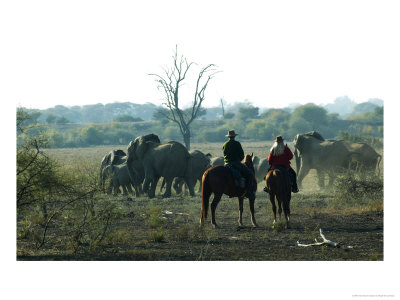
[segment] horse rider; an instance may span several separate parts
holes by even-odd
[[[290,164],[290,160],[293,158],[293,154],[287,145],[284,144],[282,136],[277,136],[272,147],[271,148],[268,157],[268,162],[270,166],[268,171],[276,167],[280,166],[285,168],[288,172],[289,178],[291,185],[293,194],[299,191],[297,186],[296,175],[295,171],[291,168]]]
[[[254,175],[250,169],[246,165],[241,162],[244,158],[244,152],[240,142],[236,141],[235,138],[238,134],[236,134],[234,130],[229,130],[227,135],[225,136],[229,138],[223,145],[224,166],[231,166],[238,170],[242,175],[245,179],[246,183],[245,186],[248,194],[253,192],[252,188],[253,188],[252,180],[254,177]]]

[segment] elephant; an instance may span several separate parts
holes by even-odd
[[[211,165],[210,159],[212,155],[209,153],[205,154],[198,150],[190,150],[189,152],[191,157],[192,163],[192,182],[194,187],[199,180],[199,187],[198,192],[201,192],[202,184],[202,177],[204,173]],[[184,184],[184,179],[180,177],[174,180],[173,186],[177,194],[180,194],[182,191],[182,187]],[[162,186],[164,186],[164,180]]]
[[[103,157],[100,168],[100,182],[102,190],[105,192],[105,181],[110,173],[109,171],[105,172],[105,170],[108,166],[113,165],[117,166],[119,165],[126,164],[127,160],[127,156],[123,150],[113,150]],[[136,197],[139,197],[142,192],[142,184],[144,180],[144,169],[142,165],[139,161],[135,161],[131,166],[132,170],[132,177],[129,172],[130,179],[135,190]],[[112,182],[109,187],[107,192],[111,194]]]
[[[375,174],[375,170],[378,169],[378,177],[380,174],[380,170],[379,166],[382,156],[375,151],[372,147],[365,143],[342,141],[348,150],[353,153],[352,157],[352,161],[355,162],[356,169],[363,171],[369,171]]]
[[[224,157],[214,157],[210,159],[211,166],[224,165]]]
[[[131,181],[131,177],[129,175],[127,166],[126,161],[125,163],[118,165],[108,165],[108,166],[104,168],[104,173],[111,177],[110,187],[109,191],[113,190],[113,194],[115,195],[119,193],[120,191],[120,187],[122,187],[123,192],[123,196],[128,194],[128,191],[131,195],[133,192],[131,187],[131,183],[134,187],[134,182]]]
[[[105,191],[105,185],[106,175],[104,172],[104,170],[107,166],[112,165],[118,165],[124,163],[127,159],[126,154],[123,150],[117,149],[119,150],[113,150],[104,156],[101,162],[100,170],[99,174],[100,180],[100,186],[103,191]]]
[[[260,161],[260,158],[254,155],[253,159],[253,163],[255,170],[255,175],[257,182],[258,182],[262,181],[267,173],[268,167],[269,169],[268,160],[266,159],[261,159]],[[224,165],[224,157],[214,157],[210,159],[211,166]]]
[[[320,134],[316,132],[311,132],[303,134],[297,134],[294,139],[293,143],[295,148],[294,155],[296,159],[296,164],[298,172],[298,184],[300,185],[302,181],[311,169],[317,169],[319,187],[324,187],[324,174],[328,172],[329,180],[329,185],[332,185],[334,180],[335,174],[339,170],[348,168],[352,158],[352,154],[341,141],[328,140],[324,140]]]
[[[269,168],[268,160],[267,158],[261,159],[257,156],[254,156],[253,159],[253,163],[255,170],[255,175],[257,182],[263,181],[264,180]]]
[[[150,198],[155,197],[155,188],[160,177],[164,177],[166,184],[166,190],[162,197],[171,197],[171,188],[172,182],[175,177],[183,177],[189,188],[190,195],[194,197],[194,191],[192,181],[192,176],[191,157],[187,149],[180,142],[171,141],[164,144],[161,144],[158,136],[151,134],[149,135],[138,137],[129,143],[128,148],[127,162],[129,171],[132,177],[133,162],[139,160],[143,166],[145,175],[143,185],[143,191],[148,193]]]

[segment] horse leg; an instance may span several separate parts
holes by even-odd
[[[273,225],[274,224],[276,223],[276,209],[275,198],[274,200],[275,196],[271,191],[270,193],[270,201],[272,205],[272,209],[274,217]]]
[[[278,206],[278,210],[279,218],[281,221],[282,207],[282,200],[281,198],[277,196],[276,199],[277,197]]]
[[[290,207],[291,193],[289,192],[287,200],[286,209],[285,211],[287,220],[287,226],[286,224],[287,229],[290,228],[289,219],[290,221]]]
[[[239,219],[238,221],[240,226],[243,226],[242,217],[243,210],[243,206],[244,198],[242,197],[238,197],[239,211]]]
[[[249,203],[251,215],[251,220],[253,227],[257,227],[257,222],[256,224],[255,216],[254,207],[255,199],[250,200],[249,198]]]
[[[285,199],[285,201],[283,203],[284,214],[286,222],[286,227],[287,229],[290,228],[289,222],[290,214],[289,204],[288,200]]]
[[[212,218],[211,222],[215,229],[217,226],[215,219],[215,211],[218,204],[221,199],[222,195],[221,193],[214,193],[213,202],[212,200],[211,206],[211,210]]]

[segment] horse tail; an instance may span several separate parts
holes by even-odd
[[[208,212],[209,204],[209,199],[211,195],[211,189],[209,181],[209,174],[207,170],[203,175],[202,180],[202,220],[206,220]]]
[[[286,198],[287,189],[287,185],[285,184],[288,179],[284,172],[278,169],[274,169],[273,172],[274,183],[276,191],[276,197],[278,201],[279,202],[283,202],[281,203],[285,206],[287,201]]]

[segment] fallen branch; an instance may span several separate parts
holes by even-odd
[[[319,230],[321,236],[323,240],[322,242],[318,242],[316,238],[315,241],[315,243],[309,244],[303,244],[298,241],[297,240],[297,245],[300,247],[320,246],[322,246],[326,245],[332,247],[339,248],[341,247],[340,243],[337,243],[327,239],[326,238],[322,231],[321,227]],[[348,246],[344,248],[353,248],[352,246]]]

